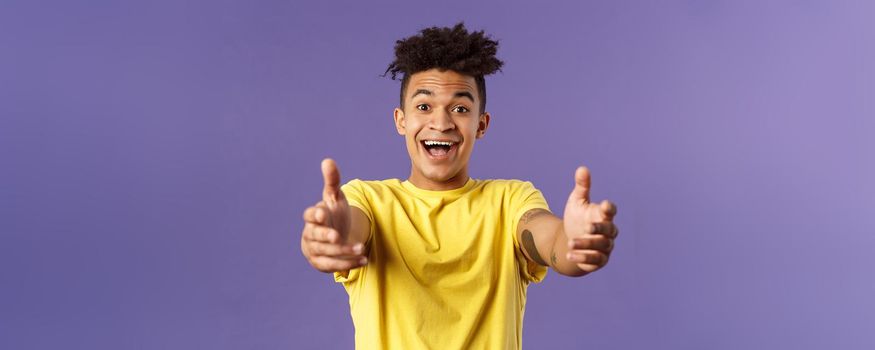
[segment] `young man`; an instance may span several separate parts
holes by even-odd
[[[451,28],[427,28],[417,35],[397,42],[395,60],[386,71],[395,79],[397,73],[403,73],[400,107],[394,110],[394,122],[399,134],[404,136],[412,168],[407,180],[360,181],[355,179],[341,187],[338,166],[328,158],[321,163],[324,180],[323,200],[305,211],[301,245],[303,253],[314,268],[333,275],[347,289],[359,349],[520,349],[527,284],[543,280],[548,266],[564,276],[583,276],[606,265],[618,231],[612,220],[617,208],[609,202],[593,203],[589,201],[590,174],[584,166],[574,173],[575,186],[566,203],[563,220],[551,214],[541,193],[528,182],[512,180],[479,180],[468,177],[468,162],[476,140],[484,136],[492,118],[485,110],[486,94],[484,76],[496,72],[503,64],[495,56],[497,43],[480,32],[469,33],[461,23]]]

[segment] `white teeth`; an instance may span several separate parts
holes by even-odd
[[[437,141],[427,140],[423,142],[425,143],[424,144],[428,146],[439,146],[437,145],[450,147],[454,144],[453,142]]]

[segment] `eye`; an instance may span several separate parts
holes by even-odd
[[[416,106],[417,109],[421,111],[428,111],[430,107],[426,104],[420,104]]]
[[[453,111],[459,113],[466,113],[469,111],[467,107],[463,106],[457,106],[453,108]]]

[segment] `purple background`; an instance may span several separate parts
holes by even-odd
[[[320,159],[328,155],[337,159],[344,180],[407,177],[410,165],[402,141],[391,124],[391,110],[397,103],[398,83],[379,76],[392,58],[393,42],[430,25],[450,25],[460,20],[501,40],[500,56],[508,63],[502,73],[488,79],[491,131],[477,145],[471,164],[472,177],[529,179],[544,192],[554,210],[561,213],[577,164],[592,168],[594,199],[610,198],[619,204],[621,236],[609,267],[583,280],[550,275],[543,284],[531,286],[523,336],[526,348],[677,349],[869,349],[875,347],[875,184],[875,3],[868,1],[600,1],[518,5],[454,2],[322,5],[315,2],[198,0],[147,3],[4,1],[0,12],[0,349],[351,349],[353,333],[345,291],[328,276],[311,269],[300,253],[301,212],[321,197]]]

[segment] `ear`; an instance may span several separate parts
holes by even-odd
[[[481,114],[479,117],[478,127],[476,137],[478,139],[482,138],[485,134],[485,133],[488,128],[490,121],[490,114],[488,112]]]
[[[394,117],[395,126],[399,135],[406,135],[406,121],[404,113],[400,108],[395,108],[393,113]]]

